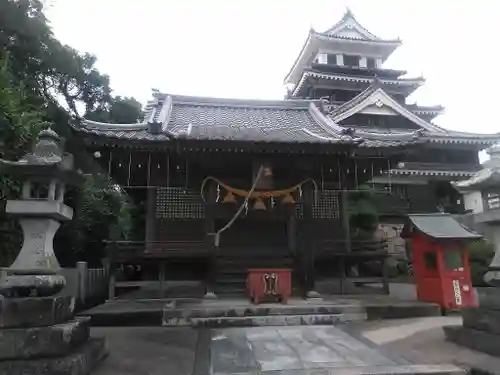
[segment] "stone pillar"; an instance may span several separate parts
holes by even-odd
[[[24,235],[22,248],[13,264],[9,268],[2,270],[5,275],[0,279],[0,374],[10,375],[49,374],[53,375],[74,374],[87,375],[107,353],[105,339],[93,339],[89,337],[90,318],[74,318],[75,298],[71,296],[55,296],[65,285],[65,278],[59,274],[60,267],[53,250],[53,238],[62,221],[71,220],[74,211],[63,203],[64,190],[57,192],[57,186],[63,186],[65,182],[83,183],[83,176],[72,169],[72,156],[62,153],[57,134],[49,129],[41,132],[33,151],[17,162],[11,162],[0,159],[2,166],[2,173],[12,174],[22,179],[24,183],[20,200],[11,200],[7,202],[6,211],[19,219]],[[47,186],[46,178],[50,178],[50,182]]]
[[[344,61],[343,54],[337,54],[336,57],[336,61],[337,65],[342,66],[344,65]]]
[[[497,250],[488,271],[485,276],[485,281],[493,287],[477,288],[478,302],[478,307],[468,308],[462,310],[462,326],[451,326],[443,327],[447,339],[455,343],[477,351],[483,352],[500,358],[500,251]]]

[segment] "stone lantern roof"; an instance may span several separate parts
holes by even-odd
[[[75,185],[83,182],[84,177],[81,171],[75,171],[73,157],[70,153],[64,153],[61,144],[61,140],[58,134],[50,128],[41,131],[31,152],[29,152],[17,161],[11,161],[0,158],[0,172],[2,173],[15,175],[27,179],[41,180],[56,179],[62,182]]]

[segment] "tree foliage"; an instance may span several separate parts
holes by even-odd
[[[99,176],[99,167],[74,136],[69,125],[70,121],[78,121],[83,113],[104,122],[136,122],[141,116],[141,106],[134,98],[113,97],[109,78],[95,67],[96,57],[87,53],[82,53],[58,41],[49,26],[43,10],[45,6],[41,0],[2,0],[0,4],[0,158],[17,159],[26,152],[45,123],[49,123],[65,140],[66,147],[74,154],[78,167],[93,175],[78,193],[70,192],[68,199],[76,208],[77,216],[74,221],[64,226],[60,232],[56,246],[63,250],[80,254],[80,259],[89,256],[91,245],[108,237],[109,226],[115,223],[125,232],[130,219],[126,195],[113,187],[113,183],[106,177]],[[19,239],[17,225],[6,215],[3,208],[6,199],[15,197],[18,182],[0,174],[0,264],[8,264],[12,259],[14,249],[18,250]]]
[[[143,117],[142,106],[138,101],[130,97],[115,96],[108,104],[90,112],[86,113],[85,117],[90,120],[99,122],[110,123],[117,123],[121,124],[138,122]]]
[[[378,212],[373,200],[375,192],[374,189],[367,185],[360,185],[358,191],[349,193],[347,205],[351,231],[355,237],[366,236],[370,237],[376,229],[378,222]]]

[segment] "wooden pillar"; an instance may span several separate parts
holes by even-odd
[[[146,243],[145,250],[149,251],[153,250],[156,246],[156,242],[158,239],[158,227],[156,214],[157,206],[157,189],[152,187],[148,187],[147,190],[146,211],[145,228],[145,239]]]
[[[215,184],[211,182],[208,188],[207,203],[205,209],[205,243],[209,252],[208,267],[205,299],[215,299],[216,297],[214,290],[216,279],[216,260],[218,248],[215,245],[215,228],[214,213],[216,202],[216,195],[217,193]]]
[[[117,225],[113,225],[110,229],[109,237],[109,241],[106,247],[108,261],[107,263],[109,268],[108,277],[108,299],[112,301],[115,297],[116,276],[116,272],[118,249],[118,244],[115,242],[119,240],[119,229]]]
[[[159,282],[159,298],[163,298],[165,295],[165,261],[163,260],[161,260],[159,264],[158,280]]]
[[[348,208],[348,195],[349,193],[345,190],[343,190],[341,194],[341,207],[342,221],[344,232],[345,241],[346,247],[346,251],[349,252],[351,251],[351,245],[350,224],[350,220]]]
[[[305,237],[302,243],[302,252],[301,257],[303,264],[303,268],[305,271],[305,289],[307,297],[317,297],[319,296],[315,290],[315,267],[314,263],[315,259],[315,248],[317,244],[315,240],[313,217],[314,196],[312,186],[308,184],[303,187],[303,216],[305,224]]]
[[[352,248],[351,244],[350,221],[349,213],[348,208],[348,201],[349,195],[348,191],[344,190],[341,193],[341,217],[345,242],[345,252],[351,252]],[[339,268],[340,286],[341,294],[345,293],[344,292],[344,285],[346,277],[346,264],[345,259],[341,257],[339,260]]]

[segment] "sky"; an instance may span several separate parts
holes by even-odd
[[[500,2],[493,0],[377,0],[140,0],[54,0],[47,14],[56,37],[63,42],[83,52],[89,52],[97,56],[99,70],[109,75],[115,94],[135,97],[144,104],[151,96],[151,89],[156,88],[165,93],[200,96],[269,99],[283,99],[285,91],[282,81],[301,49],[311,27],[323,32],[340,19],[348,6],[362,25],[376,35],[387,39],[400,37],[404,43],[385,63],[383,67],[408,70],[408,76],[424,76],[428,82],[410,97],[408,102],[426,105],[440,104],[446,107],[446,113],[436,119],[436,123],[449,129],[482,133],[500,132],[499,118],[494,111],[500,104],[500,76],[497,68],[500,62]]]

